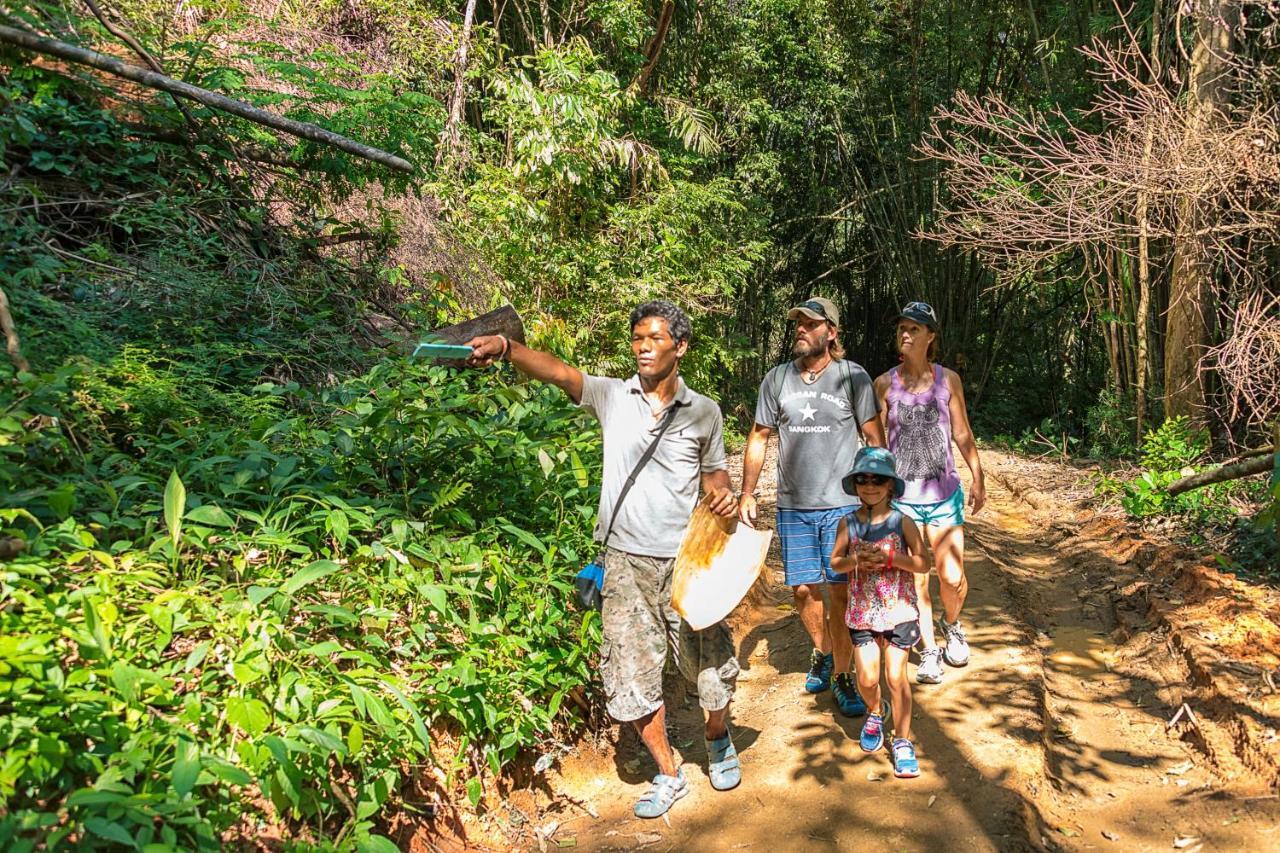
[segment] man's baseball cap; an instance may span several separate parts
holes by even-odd
[[[934,309],[928,303],[916,301],[904,306],[894,320],[907,319],[922,324],[936,331],[940,328]]]
[[[787,319],[793,320],[801,316],[817,320],[824,320],[839,327],[838,313],[833,302],[823,297],[813,297],[802,303],[788,310]]]

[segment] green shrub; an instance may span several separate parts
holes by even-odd
[[[1240,487],[1230,483],[1216,484],[1173,496],[1168,494],[1167,487],[1180,478],[1198,471],[1196,464],[1205,459],[1209,446],[1208,431],[1193,426],[1186,417],[1176,417],[1168,420],[1145,435],[1138,455],[1143,469],[1138,476],[1123,485],[1121,504],[1130,515],[1137,518],[1166,515],[1189,516],[1200,522],[1228,523],[1237,515],[1229,503],[1231,495]]]
[[[82,414],[85,367],[25,379],[25,396],[8,402],[0,428],[0,484],[23,484],[0,498],[0,535],[27,539],[27,552],[0,568],[0,795],[6,804],[0,844],[11,850],[83,842],[215,848],[231,826],[267,819],[259,795],[303,832],[378,848],[377,820],[407,776],[437,764],[478,802],[482,778],[547,737],[565,716],[565,697],[590,681],[599,620],[570,610],[572,571],[587,553],[596,499],[598,437],[575,408],[554,389],[391,361],[321,394],[291,388],[296,404],[284,409],[281,388],[263,385],[250,394],[244,418],[224,411],[204,421],[152,418],[129,455],[103,440],[87,444],[60,428]],[[174,412],[200,410],[205,384],[140,370],[117,374],[119,400],[171,399]]]

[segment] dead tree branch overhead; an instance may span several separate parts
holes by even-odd
[[[106,72],[150,88],[186,98],[290,135],[335,148],[356,156],[402,172],[412,173],[416,170],[412,163],[396,155],[364,144],[316,125],[279,116],[225,96],[122,61],[114,57],[53,39],[40,37],[22,30],[0,25],[0,42]]]

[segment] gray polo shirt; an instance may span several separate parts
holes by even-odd
[[[876,417],[879,408],[871,379],[861,366],[848,359],[831,363],[811,386],[804,383],[793,361],[772,368],[761,384],[754,421],[779,433],[777,507],[784,509],[831,509],[858,504],[858,499],[842,491],[841,480],[852,468],[854,457],[862,445],[860,425]]]
[[[609,547],[635,554],[664,558],[675,557],[699,496],[700,474],[727,469],[721,411],[713,400],[689,390],[681,378],[672,404],[680,406],[657,448],[621,505],[609,542]],[[585,374],[580,405],[601,421],[603,436],[603,480],[594,538],[602,542],[619,493],[636,463],[655,436],[667,409],[654,413],[644,395],[638,375],[622,380]]]

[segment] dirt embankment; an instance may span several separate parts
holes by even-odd
[[[899,850],[1280,849],[1280,626],[1280,596],[1218,573],[1214,562],[1168,544],[1148,541],[1121,519],[1092,509],[1082,470],[985,450],[990,505],[966,524],[970,593],[965,616],[974,659],[965,669],[948,669],[942,686],[916,686],[913,724],[924,775],[914,780],[895,780],[885,753],[865,754],[856,745],[860,722],[836,714],[828,692],[813,698],[800,688],[810,649],[772,557],[773,580],[736,613],[733,620],[743,672],[734,706],[734,731],[744,768],[744,783],[732,793],[711,791],[696,700],[677,679],[668,684],[671,736],[693,790],[664,820],[640,822],[629,811],[656,769],[633,734],[577,747],[544,774],[530,774],[490,805],[486,816],[457,828],[496,849],[681,850],[798,849]],[[771,482],[765,482],[763,506],[772,523]]]

